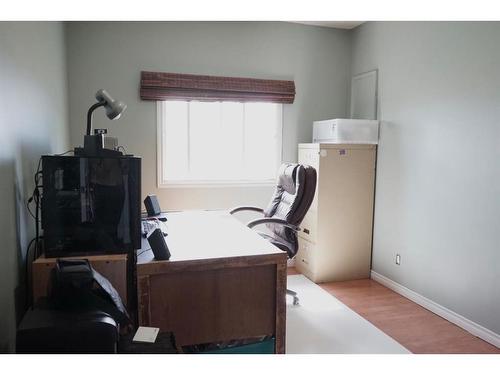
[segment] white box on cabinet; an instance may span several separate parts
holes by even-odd
[[[313,143],[360,144],[378,144],[379,128],[379,122],[375,120],[345,119],[332,119],[330,120],[317,121],[313,122]]]

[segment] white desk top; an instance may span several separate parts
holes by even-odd
[[[285,253],[260,236],[254,230],[249,228],[225,211],[184,211],[165,214],[168,220],[165,224],[168,235],[165,239],[171,254],[170,262],[250,256],[276,254],[283,254]],[[149,247],[148,241],[144,240],[142,250],[138,251],[139,256],[137,263],[141,264],[155,262],[153,251],[143,251]]]

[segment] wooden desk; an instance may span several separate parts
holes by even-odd
[[[164,331],[172,331],[175,335],[177,344],[181,346],[271,335],[276,337],[275,353],[285,353],[286,287],[286,254],[262,238],[226,212],[220,211],[189,211],[168,214],[166,241],[172,255],[170,261],[155,261],[152,251],[146,251],[139,255],[137,263],[138,291],[138,312],[140,325],[158,327]]]

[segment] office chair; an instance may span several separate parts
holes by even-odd
[[[314,197],[316,188],[317,175],[316,171],[313,167],[306,165],[285,163],[280,166],[276,187],[270,203],[265,210],[259,207],[243,206],[237,207],[230,210],[230,215],[240,211],[255,211],[263,214],[264,218],[256,219],[251,221],[246,225],[251,228],[265,223],[270,233],[270,234],[259,232],[259,234],[283,251],[287,252],[288,258],[291,259],[295,256],[298,250],[298,242],[297,233],[301,230],[299,226],[310,207]],[[299,305],[299,299],[296,292],[287,289],[287,293],[293,297],[293,305]]]

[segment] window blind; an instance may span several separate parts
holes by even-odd
[[[220,101],[253,102],[293,103],[295,96],[295,86],[294,81],[215,76],[170,73],[141,71],[140,96],[142,100],[152,100],[156,101],[175,100]]]

